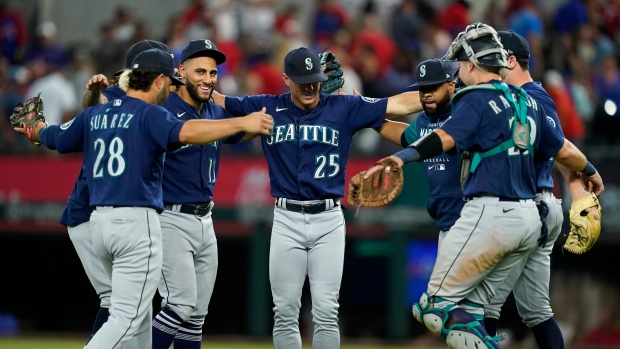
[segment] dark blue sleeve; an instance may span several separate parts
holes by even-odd
[[[170,131],[168,139],[168,150],[173,151],[183,146],[183,145],[180,141],[180,132],[182,127],[184,123],[179,123],[173,127]]]
[[[244,116],[262,109],[261,96],[249,96],[241,98],[242,97],[233,97],[227,96],[225,99],[225,104],[226,110],[230,112],[234,116]]]
[[[347,115],[350,127],[355,131],[365,128],[380,128],[384,122],[387,108],[388,98],[370,98],[362,96],[349,95],[343,96],[334,96],[331,98],[347,99],[349,104],[352,105],[348,115]]]
[[[563,147],[564,143],[564,137],[559,133],[554,125],[551,121],[547,116],[542,106],[539,111],[541,120],[541,124],[540,141],[537,151],[537,158],[548,159],[552,157]]]
[[[177,119],[166,109],[159,105],[150,104],[146,107],[150,109],[145,113],[149,116],[145,118],[146,131],[158,149],[163,152],[175,150],[181,146],[179,140],[178,142],[180,130],[183,124],[183,121]],[[171,135],[174,130],[175,135]],[[171,139],[173,142],[169,143]]]
[[[39,138],[42,144],[49,149],[56,150],[60,153],[77,152],[82,152],[84,147],[84,121],[86,117],[84,111],[73,119],[61,125],[55,125],[47,126],[39,132]]]
[[[454,139],[456,147],[463,150],[471,149],[473,145],[477,143],[477,135],[480,128],[481,114],[478,110],[465,95],[459,100],[453,108],[452,117],[441,126],[441,128]]]
[[[109,101],[120,98],[126,95],[125,91],[124,91],[117,85],[112,85],[105,89],[102,93],[107,99]]]

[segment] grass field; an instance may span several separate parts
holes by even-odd
[[[72,339],[51,337],[41,338],[6,338],[0,337],[0,348],[5,349],[83,349],[85,342],[81,339]],[[234,341],[204,341],[202,347],[206,349],[273,349],[271,342],[254,342]],[[438,347],[402,345],[379,345],[363,344],[343,343],[341,349],[381,349],[396,348],[419,349],[443,349],[446,347]],[[312,345],[305,345],[303,349],[310,349]]]

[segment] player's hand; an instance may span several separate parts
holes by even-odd
[[[588,192],[594,192],[599,198],[604,191],[604,185],[601,177],[598,171],[592,176],[587,176],[582,173],[580,178],[585,188]]]
[[[364,176],[364,179],[367,179],[372,176],[372,174],[382,169],[384,167],[380,164],[378,163],[374,165],[368,170],[367,170]],[[402,159],[399,158],[395,156],[389,156],[389,158],[397,163],[399,167],[402,167],[404,163],[403,163]]]
[[[86,90],[89,91],[96,93],[99,93],[104,90],[110,85],[106,76],[102,74],[96,74],[87,82],[86,86]]]
[[[581,199],[590,195],[589,191],[588,191],[584,189],[581,189],[577,190],[571,190],[570,193],[573,202],[575,202]],[[594,216],[595,219],[600,220],[600,218],[598,214],[597,206],[595,205],[585,210],[587,213],[592,212]]]
[[[249,133],[268,135],[272,131],[274,123],[272,116],[266,113],[266,109],[264,106],[261,111],[252,113],[246,116],[244,122],[244,132]]]
[[[353,94],[357,96],[358,96],[362,95],[354,88],[353,90]],[[338,95],[343,96],[348,94],[342,91],[340,91],[339,90]]]

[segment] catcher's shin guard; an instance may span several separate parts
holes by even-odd
[[[434,297],[434,301],[426,291],[421,297],[419,303],[414,303],[412,311],[414,318],[425,325],[433,334],[440,336],[446,343],[450,349],[499,349],[497,342],[498,338],[489,336],[484,327],[474,316],[466,311],[456,304],[452,304],[442,308],[437,308],[433,307],[435,301],[443,301],[438,297]]]

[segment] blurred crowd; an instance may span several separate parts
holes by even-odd
[[[512,30],[529,39],[532,54],[530,62],[533,78],[542,82],[556,102],[565,135],[577,145],[618,145],[614,131],[620,123],[620,81],[618,45],[620,41],[620,0],[557,0],[552,9],[541,10],[544,0],[454,1],[409,0],[315,0],[309,10],[301,2],[269,0],[189,0],[184,10],[169,17],[164,37],[153,37],[139,13],[124,5],[113,7],[99,28],[99,36],[88,45],[82,44],[69,47],[58,44],[56,24],[52,21],[38,21],[24,16],[6,0],[0,1],[0,153],[52,153],[29,145],[9,127],[8,118],[18,101],[43,93],[47,123],[56,124],[69,120],[82,109],[81,99],[87,79],[97,72],[109,77],[124,65],[125,52],[132,44],[146,38],[160,40],[168,44],[178,60],[183,47],[192,39],[211,39],[229,58],[220,68],[218,90],[227,95],[276,94],[288,91],[281,78],[283,57],[291,49],[303,46],[334,52],[343,66],[346,82],[343,91],[350,93],[355,89],[368,97],[386,97],[405,91],[415,80],[414,69],[421,60],[443,56],[455,36],[474,20],[492,25],[498,30]],[[355,155],[380,155],[385,144],[372,130],[355,137],[353,151]],[[261,152],[259,142],[247,142],[224,151],[230,154],[257,154]]]

